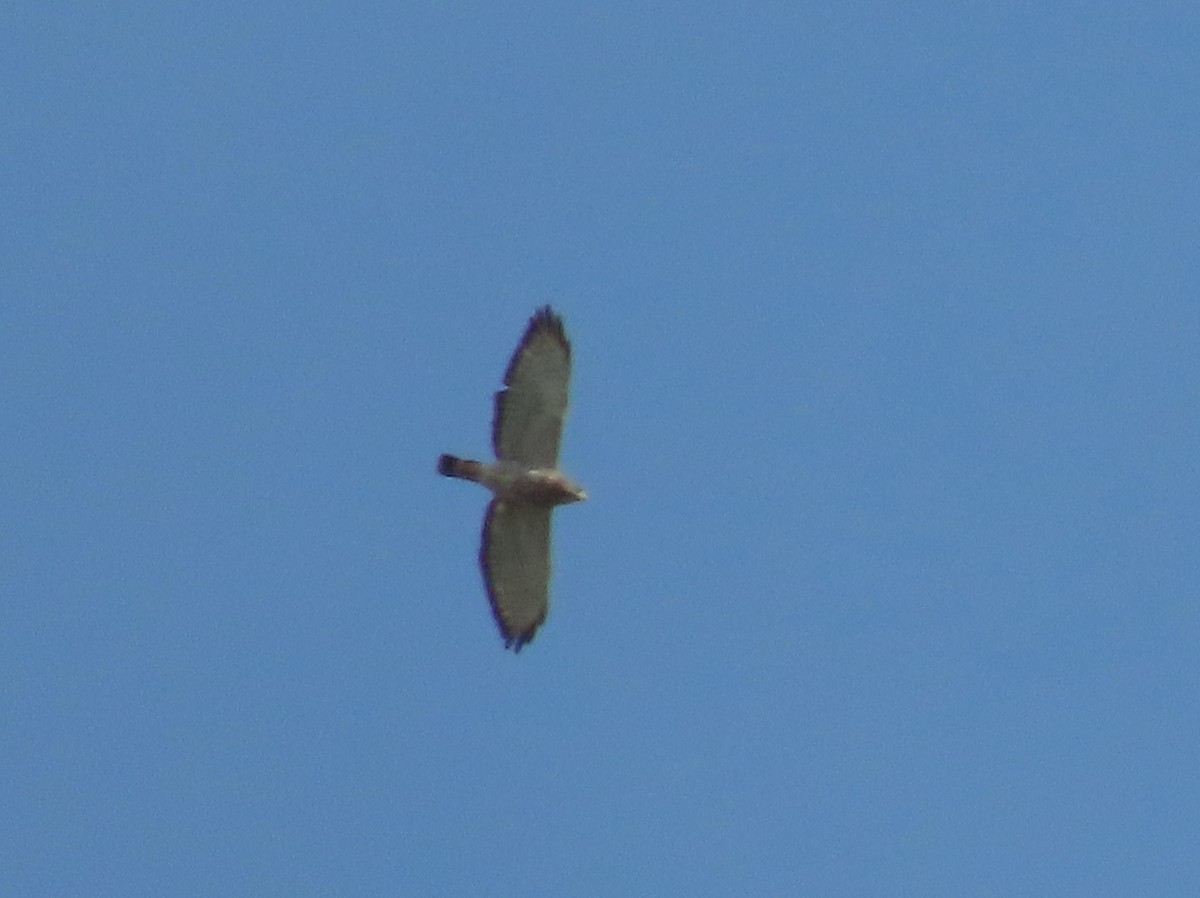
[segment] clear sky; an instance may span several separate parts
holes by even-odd
[[[43,3],[9,4],[0,37],[0,893],[13,896],[466,895],[1174,896],[1200,894],[1200,10],[1192,3]],[[530,313],[546,302],[562,313],[575,347],[575,380],[562,460],[592,498],[556,513],[552,613],[520,656],[503,651],[475,563],[485,491],[435,476],[437,454],[487,452],[492,394]]]

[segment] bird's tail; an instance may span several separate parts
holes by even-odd
[[[448,454],[444,454],[439,457],[437,467],[438,473],[444,476],[469,480],[478,482],[480,478],[481,465],[478,461],[463,459]]]

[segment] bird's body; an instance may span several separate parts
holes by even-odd
[[[586,491],[563,473],[554,468],[530,468],[517,462],[502,460],[490,463],[458,458],[450,454],[439,457],[438,472],[445,476],[478,482],[490,490],[497,499],[532,503],[551,507],[586,499]]]
[[[585,490],[558,469],[558,452],[566,411],[570,369],[570,347],[560,318],[547,306],[534,313],[503,377],[506,388],[495,395],[492,435],[497,462],[483,462],[442,454],[436,470],[444,476],[476,481],[494,493],[485,515],[479,560],[492,610],[507,646],[517,651],[532,638],[548,612],[550,567],[550,518],[553,507],[586,499]]]

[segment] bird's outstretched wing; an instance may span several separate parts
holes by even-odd
[[[531,639],[546,617],[548,609],[548,587],[550,576],[550,506],[511,502],[496,499],[489,504],[484,521],[480,553],[482,573],[493,614],[508,647],[517,651]]]
[[[496,393],[493,420],[493,446],[498,459],[516,461],[529,466],[552,468],[557,465],[560,443],[568,402],[568,391],[571,369],[571,350],[561,319],[547,305],[533,315],[523,336],[509,363],[504,378],[505,389]]]

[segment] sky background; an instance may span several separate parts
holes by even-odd
[[[619,895],[1176,896],[1200,891],[1200,13],[1193,3],[162,3],[10,4],[0,20],[0,895]],[[475,560],[485,492],[434,475],[438,453],[486,454],[493,392],[531,312],[546,302],[562,312],[574,344],[575,377],[562,461],[592,498],[556,513],[552,613],[520,656],[502,650]]]

